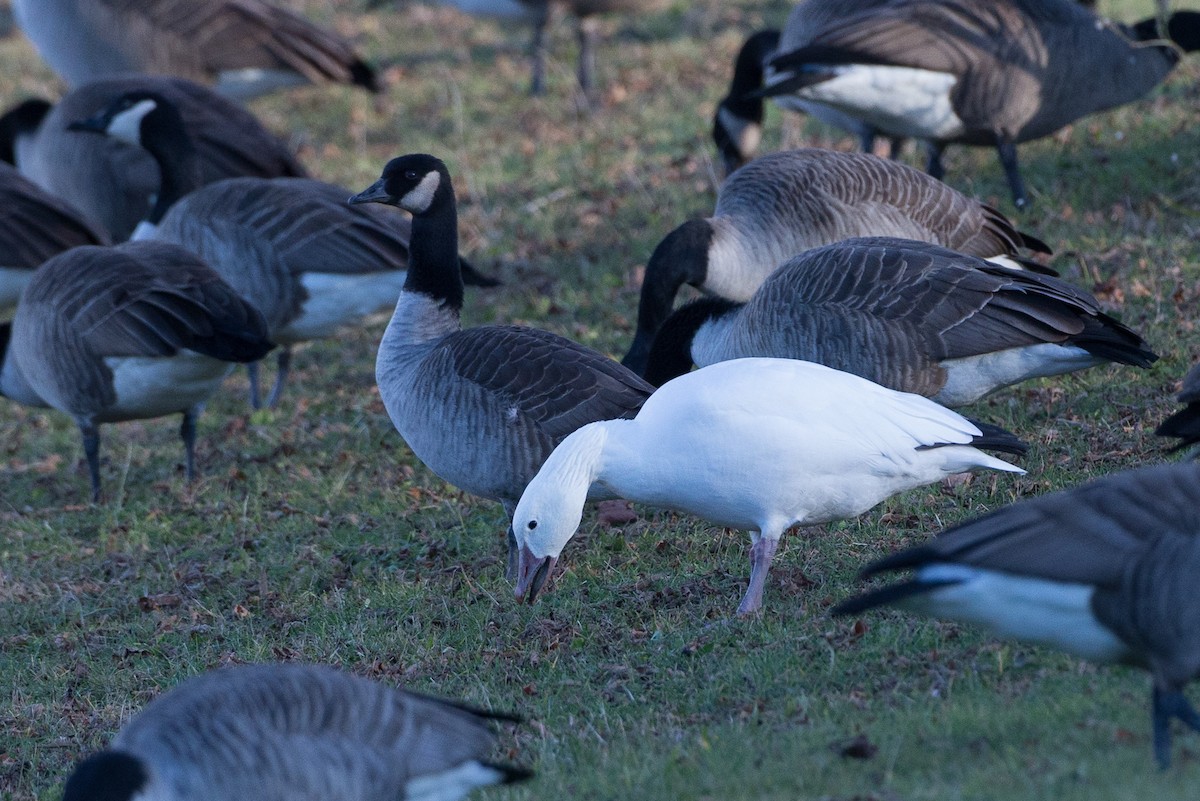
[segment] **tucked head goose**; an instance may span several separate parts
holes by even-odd
[[[13,0],[15,20],[53,70],[73,87],[116,74],[132,72],[175,75],[213,84],[225,95],[245,99],[283,87],[309,83],[336,82],[361,86],[373,92],[379,90],[372,70],[359,58],[345,40],[293,12],[260,0]]]
[[[110,747],[79,763],[66,784],[63,801],[135,801],[226,801],[302,799],[333,801],[456,801],[478,787],[524,780],[533,774],[524,769],[485,761],[496,740],[488,722],[512,718],[409,692],[317,665],[274,664],[225,668],[191,679],[155,700],[118,732]]]
[[[458,266],[456,200],[446,164],[432,156],[417,153],[390,160],[377,183],[350,199],[351,203],[378,202],[397,206],[413,214],[408,276],[377,354],[376,375],[379,389],[391,420],[414,454],[441,478],[471,493],[500,501],[510,516],[521,493],[553,449],[569,434],[589,422],[633,416],[654,389],[627,369],[601,354],[546,331],[516,326],[485,326],[464,330],[460,328],[463,287]],[[515,569],[512,533],[510,528],[509,574]]]
[[[566,544],[578,529],[588,489],[599,485],[614,496],[694,514],[722,526],[751,530],[751,581],[737,612],[743,616],[760,608],[767,572],[783,531],[794,525],[820,523],[857,516],[894,494],[975,468],[1025,472],[976,448],[993,447],[1020,452],[1020,444],[1004,431],[985,436],[975,423],[920,396],[892,391],[856,376],[811,363],[784,359],[740,359],[712,365],[668,382],[651,396],[633,420],[604,421],[582,427],[555,449],[520,498],[512,521],[519,551],[517,597],[535,598]]]
[[[1033,262],[1015,260],[1023,248],[1048,254],[1049,248],[1036,238],[1018,231],[1004,215],[907,166],[868,155],[807,148],[765,156],[734,172],[722,185],[713,217],[691,220],[672,231],[656,248],[646,266],[639,304],[636,337],[622,363],[641,373],[653,336],[670,312],[675,295],[684,282],[715,296],[745,302],[778,266],[802,251],[857,236],[894,236],[930,242],[963,253],[1008,264],[1045,270]]]
[[[906,550],[867,566],[864,576],[908,568],[915,571],[909,580],[851,599],[832,610],[837,614],[854,614],[884,604],[981,625],[998,634],[1054,647],[1092,661],[1125,663],[1143,667],[1152,673],[1154,752],[1163,768],[1170,760],[1170,719],[1174,717],[1200,731],[1200,717],[1181,692],[1186,683],[1200,674],[1200,598],[1194,588],[1200,560],[1200,462],[1186,462],[1118,473],[1080,487],[1018,503],[944,532],[929,543]]]
[[[80,246],[54,257],[38,269],[26,287],[12,324],[0,325],[0,394],[27,405],[49,406],[71,415],[81,430],[95,501],[100,497],[98,424],[183,413],[181,432],[186,451],[186,475],[193,477],[195,424],[203,404],[233,367],[233,363],[258,360],[272,348],[262,316],[194,255],[174,245],[147,242],[108,247]]]
[[[1185,408],[1175,413],[1162,422],[1155,431],[1156,435],[1180,438],[1180,442],[1173,450],[1185,449],[1200,442],[1200,364],[1198,364],[1184,377],[1182,389],[1178,396],[1179,402],[1187,404]]]
[[[159,191],[159,170],[152,157],[143,149],[115,139],[84,135],[68,131],[69,124],[95,114],[126,93],[139,90],[160,94],[177,107],[193,137],[203,183],[239,176],[275,177],[307,175],[286,145],[264,127],[249,111],[207,88],[184,79],[152,76],[128,76],[89,83],[67,94],[54,108],[42,103],[40,115],[30,113],[39,106],[17,111],[8,133],[18,169],[48,191],[69,201],[87,216],[107,229],[114,241],[125,241],[148,212],[151,198]]]
[[[393,306],[404,282],[408,251],[408,222],[382,209],[358,209],[347,206],[345,189],[309,179],[231,179],[201,186],[196,148],[178,109],[165,97],[153,92],[135,91],[120,96],[97,116],[73,125],[72,129],[96,131],[146,148],[157,162],[163,180],[154,205],[134,236],[176,243],[198,254],[265,315],[272,340],[283,346],[279,355],[279,372],[267,405],[277,403],[287,376],[292,344],[330,336],[340,327]],[[257,370],[251,370],[251,402],[258,404]],[[479,285],[496,283],[472,273]]]
[[[719,103],[715,114],[712,135],[728,174],[750,160],[756,152],[761,139],[765,100],[756,93],[763,85],[765,64],[778,52],[790,52],[807,44],[813,35],[840,19],[885,3],[890,0],[802,0],[791,11],[782,31],[771,29],[759,31],[746,40],[736,58],[729,92]],[[811,102],[793,95],[779,95],[774,99],[781,107],[808,114],[821,121],[847,131],[858,137],[865,152],[872,152],[877,132],[873,127],[832,107]],[[898,138],[891,141],[891,155],[896,156],[900,143]]]
[[[708,297],[677,310],[661,327],[651,348],[645,378],[656,386],[697,366],[742,357],[779,357],[812,361],[859,375],[893,389],[921,394],[949,407],[971,403],[996,390],[1027,379],[1070,372],[1110,361],[1147,367],[1157,358],[1138,335],[1101,311],[1093,297],[1056,278],[999,266],[934,245],[903,239],[861,237],[807,251],[780,266],[745,305]]]
[[[1016,144],[1046,136],[1083,116],[1136,100],[1158,84],[1179,61],[1178,47],[1188,51],[1200,49],[1200,12],[1177,12],[1167,28],[1173,42],[1159,42],[1155,19],[1145,20],[1130,31],[1106,22],[1071,0],[993,0],[984,4],[962,0],[918,0],[883,4],[839,20],[814,35],[805,46],[773,56],[764,96],[790,95],[833,106],[891,136],[912,136],[933,142],[929,172],[941,178],[940,148],[949,142],[995,146],[1017,206],[1028,202],[1017,164]]]
[[[16,307],[21,291],[31,278],[35,269],[53,255],[75,246],[108,244],[107,236],[64,201],[42,190],[7,164],[0,164],[0,317]]]

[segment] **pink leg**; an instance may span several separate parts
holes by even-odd
[[[778,538],[761,537],[750,548],[751,572],[749,586],[737,611],[738,616],[746,616],[759,610],[762,605],[762,597],[765,585],[765,580],[772,560],[778,546]]]

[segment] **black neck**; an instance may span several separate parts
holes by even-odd
[[[8,349],[11,338],[12,330],[12,322],[8,321],[0,323],[0,372],[2,372],[5,363],[8,357]],[[0,385],[0,395],[3,394],[3,387]]]
[[[151,153],[160,168],[161,178],[160,188],[148,217],[150,223],[159,224],[172,204],[203,185],[200,157],[190,134],[179,111],[171,104],[163,102],[142,121],[141,142],[144,149]]]
[[[409,263],[404,287],[405,291],[422,293],[432,297],[446,307],[459,311],[463,305],[464,293],[458,250],[457,214],[454,194],[448,174],[441,174],[442,182],[429,209],[413,216],[409,247]]]
[[[649,383],[658,386],[691,370],[694,363],[691,351],[692,344],[701,326],[710,320],[717,319],[740,308],[740,304],[721,298],[710,297],[700,299],[682,307],[669,316],[658,331],[650,347],[644,377]]]
[[[721,103],[740,118],[760,123],[763,121],[764,102],[761,97],[747,97],[752,93],[762,88],[764,75],[763,65],[779,46],[780,34],[779,30],[769,29],[756,32],[747,39],[737,56],[729,93]]]

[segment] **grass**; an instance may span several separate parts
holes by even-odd
[[[104,427],[104,503],[90,506],[77,432],[61,414],[0,403],[0,641],[0,799],[55,799],[73,761],[101,745],[150,698],[193,674],[227,663],[304,659],[526,715],[529,723],[505,734],[501,756],[536,766],[537,780],[483,798],[882,799],[1181,797],[1200,775],[1200,740],[1178,735],[1173,770],[1160,774],[1151,761],[1147,676],[1125,669],[1099,669],[1049,651],[990,640],[967,628],[885,612],[857,621],[831,619],[826,609],[856,589],[855,572],[864,562],[991,508],[1166,457],[1150,432],[1171,409],[1178,380],[1200,353],[1195,325],[1200,268],[1200,64],[1190,59],[1151,97],[1020,149],[1033,206],[1019,221],[1057,248],[1053,265],[1147,337],[1164,358],[1150,370],[1101,369],[1000,392],[969,411],[1018,433],[1032,444],[1025,478],[982,476],[966,486],[916,489],[855,520],[786,537],[769,580],[764,614],[748,621],[730,621],[748,575],[747,536],[651,509],[622,530],[603,528],[589,511],[555,590],[532,607],[516,605],[501,574],[503,511],[448,487],[415,461],[389,423],[373,384],[373,356],[383,323],[301,350],[290,390],[278,411],[248,414],[240,373],[211,404],[200,425],[200,480],[184,484],[175,419]],[[459,190],[463,250],[506,286],[469,295],[465,322],[517,321],[543,326],[619,357],[632,336],[640,269],[656,242],[683,219],[711,210],[717,179],[706,131],[739,43],[750,29],[783,21],[789,3],[700,0],[648,18],[609,21],[601,57],[602,105],[592,116],[578,112],[573,93],[573,44],[566,24],[556,27],[547,97],[527,99],[526,30],[420,5],[362,13],[354,0],[307,0],[294,5],[357,39],[391,84],[383,110],[348,89],[312,88],[255,102],[254,111],[295,146],[316,175],[357,190],[374,180],[387,158],[415,150],[445,157]],[[956,147],[947,155],[948,181],[1015,214],[993,153]],[[60,89],[20,37],[0,42],[0,88],[4,101]],[[846,139],[771,108],[764,149],[815,142],[852,149]],[[1104,9],[1126,20],[1150,13],[1151,0],[1127,0]]]

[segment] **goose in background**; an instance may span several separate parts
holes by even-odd
[[[490,721],[517,721],[513,716],[488,712],[406,691],[319,665],[263,664],[220,669],[192,678],[154,700],[119,731],[108,748],[79,763],[66,783],[63,801],[128,801],[151,798],[161,801],[225,801],[303,799],[334,801],[372,801],[379,799],[422,801],[456,801],[478,787],[522,781],[533,774],[522,768],[489,762],[486,758],[497,742]]]
[[[1012,435],[990,426],[988,432],[962,416],[920,396],[890,390],[859,377],[812,363],[785,359],[740,359],[716,364],[669,381],[648,398],[634,419],[596,422],[580,428],[557,447],[522,494],[512,520],[519,553],[517,596],[535,600],[565,546],[579,527],[585,497],[597,486],[614,496],[700,516],[716,525],[751,530],[751,582],[736,612],[746,615],[760,609],[767,573],[782,534],[787,528],[856,517],[894,494],[970,470],[985,469],[1022,473],[1022,469],[977,450],[984,446],[1019,453],[1024,449]]]
[[[52,256],[76,246],[108,244],[108,237],[66,202],[42,190],[7,164],[0,164],[0,318],[4,318],[16,308],[22,290],[32,277],[35,269]]]
[[[629,370],[604,355],[549,332],[526,327],[497,325],[461,329],[463,288],[457,255],[457,216],[455,195],[448,169],[442,161],[427,154],[410,154],[389,161],[377,182],[349,200],[353,203],[381,203],[400,207],[413,215],[408,276],[378,350],[375,376],[390,419],[415,455],[442,479],[470,493],[501,502],[510,518],[523,490],[556,446],[575,430],[592,421],[632,417],[654,389]],[[515,576],[515,539],[510,527],[508,576]]]
[[[1153,17],[1127,29],[1105,21],[1072,0],[994,0],[985,4],[963,0],[914,0],[888,3],[833,22],[803,46],[771,57],[763,97],[788,96],[832,106],[889,136],[921,138],[931,143],[928,173],[942,178],[941,150],[948,143],[995,146],[1017,207],[1028,203],[1017,160],[1016,144],[1047,136],[1081,117],[1137,100],[1161,82],[1180,60],[1180,51],[1200,50],[1200,12],[1185,11],[1172,14],[1166,32],[1172,41],[1161,41]]]
[[[121,95],[96,116],[72,124],[71,130],[95,132],[144,148],[153,156],[163,180],[154,204],[134,236],[179,244],[197,254],[264,314],[272,341],[280,345],[276,380],[266,403],[273,408],[280,398],[290,369],[293,344],[333,336],[340,327],[359,323],[366,317],[394,306],[404,282],[409,253],[410,223],[389,209],[348,207],[346,189],[306,178],[238,178],[202,185],[198,151],[183,116],[169,99],[154,92],[136,91]],[[251,365],[251,405],[259,408],[258,368]],[[466,267],[477,285],[490,286],[496,283]]]
[[[1184,378],[1182,388],[1178,396],[1179,402],[1187,404],[1184,408],[1173,414],[1161,423],[1154,432],[1157,436],[1175,437],[1181,440],[1172,450],[1182,450],[1200,442],[1200,363],[1192,368]]]
[[[641,289],[635,338],[622,363],[641,374],[655,333],[669,314],[678,290],[685,282],[706,293],[737,302],[747,301],[777,266],[806,250],[856,236],[892,236],[930,242],[965,254],[996,260],[1007,265],[1047,271],[1044,267],[1020,257],[1023,250],[1050,254],[1050,248],[1033,236],[1020,232],[1003,214],[907,166],[870,155],[806,148],[763,156],[732,173],[721,186],[713,217],[689,220],[664,237],[647,262]]]
[[[72,88],[122,73],[170,74],[213,85],[224,95],[245,100],[280,88],[311,83],[338,83],[360,86],[372,92],[380,91],[373,70],[360,59],[346,39],[316,25],[296,13],[260,0],[12,0],[16,22],[49,66]]]
[[[185,446],[187,479],[194,478],[195,425],[204,403],[236,364],[259,360],[272,348],[262,316],[205,264],[183,248],[161,243],[142,242],[109,247],[82,246],[57,255],[38,268],[26,287],[12,323],[0,324],[0,394],[25,405],[54,408],[71,416],[79,427],[91,480],[93,502],[100,499],[98,424],[152,418],[177,413],[184,415],[180,431]]]
[[[1094,297],[1056,278],[1000,266],[930,244],[893,238],[858,238],[807,251],[778,267],[745,304],[705,297],[675,311],[660,328],[651,348],[644,378],[657,386],[693,368],[742,357],[775,357],[811,361],[858,375],[892,389],[920,394],[951,408],[972,403],[992,392],[1027,379],[1071,372],[1111,361],[1146,368],[1158,358],[1139,335],[1101,311]]]
[[[195,142],[203,184],[230,177],[305,177],[307,172],[284,143],[261,124],[248,110],[203,86],[184,79],[152,76],[126,76],[89,83],[71,92],[54,106],[39,100],[27,101],[0,118],[0,153],[10,153],[17,168],[44,189],[69,201],[89,218],[104,227],[114,241],[125,241],[149,211],[152,199],[159,191],[159,169],[147,151],[119,140],[68,132],[69,124],[93,115],[131,91],[155,92],[171,101],[178,109]]]
[[[861,11],[882,5],[890,0],[802,0],[791,11],[782,30],[772,29],[761,30],[748,37],[735,59],[733,75],[728,93],[719,103],[714,118],[712,135],[727,175],[753,158],[761,141],[765,99],[755,93],[763,87],[765,65],[778,52],[790,52],[807,44],[813,35],[836,21]],[[780,95],[773,98],[780,107],[809,115],[829,125],[846,131],[857,137],[864,152],[872,153],[877,132],[873,127],[832,107],[811,102],[792,95]],[[896,157],[903,140],[894,137],[890,142],[890,156]]]
[[[1092,661],[1145,667],[1153,677],[1152,713],[1155,757],[1162,768],[1170,764],[1170,720],[1174,717],[1200,731],[1200,717],[1183,694],[1183,687],[1200,673],[1200,598],[1194,588],[1200,567],[1200,463],[1190,461],[1116,473],[1076,488],[1016,503],[946,531],[929,542],[894,554],[865,567],[862,577],[911,568],[911,578],[848,600],[832,610],[837,615],[856,615],[879,605],[894,605],[910,611],[983,626],[995,634],[1053,647]]]

